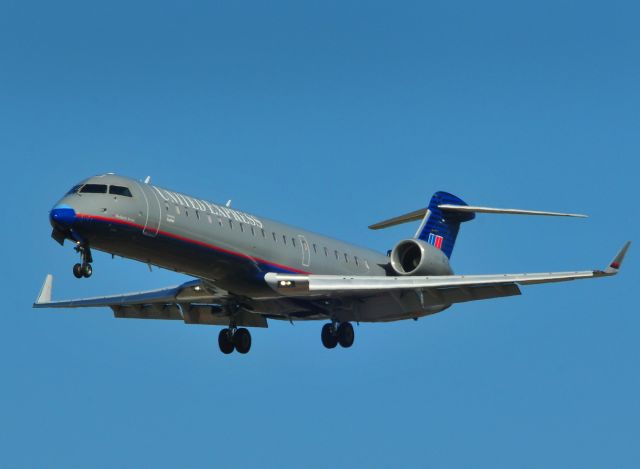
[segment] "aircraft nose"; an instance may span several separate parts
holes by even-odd
[[[54,228],[66,229],[72,226],[76,219],[76,214],[75,210],[71,207],[67,205],[56,205],[50,212],[50,222]]]

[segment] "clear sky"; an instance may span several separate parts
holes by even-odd
[[[385,251],[415,230],[414,225],[370,233],[367,224],[424,206],[434,191],[447,189],[473,204],[588,213],[591,218],[579,220],[482,215],[462,228],[452,259],[457,273],[489,273],[603,268],[627,238],[638,241],[638,160],[640,137],[640,8],[633,1],[423,1],[419,2],[283,1],[101,2],[0,1],[0,147],[6,203],[2,244],[2,295],[5,300],[0,328],[0,467],[531,467],[628,468],[640,466],[640,319],[636,297],[640,245],[634,245],[618,278],[523,288],[523,296],[461,305],[417,322],[359,325],[353,349],[324,350],[320,342],[321,323],[271,323],[268,330],[255,330],[251,354],[223,356],[216,345],[218,328],[159,321],[115,320],[107,309],[66,312],[30,309],[46,273],[54,274],[54,297],[65,298],[174,285],[186,278],[97,252],[92,279],[77,281],[70,272],[76,253],[49,238],[48,211],[65,190],[88,175],[113,171],[222,203],[231,198],[235,207]]]

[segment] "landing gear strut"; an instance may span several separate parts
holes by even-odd
[[[76,263],[73,267],[73,273],[76,278],[83,278],[81,277],[89,278],[92,274],[92,269],[91,262],[93,261],[91,251],[87,244],[81,244],[76,246],[75,250],[80,254],[82,262],[80,263]]]
[[[248,353],[251,347],[251,336],[249,330],[244,328],[229,327],[231,328],[225,328],[220,331],[218,339],[218,343],[221,351],[225,354],[230,354],[235,350],[242,354]]]
[[[355,337],[353,326],[348,322],[342,322],[336,328],[336,324],[332,322],[324,325],[321,332],[321,339],[324,346],[329,349],[334,349],[338,343],[344,348],[348,348],[353,345]]]

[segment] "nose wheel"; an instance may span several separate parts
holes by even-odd
[[[92,261],[92,257],[90,249],[88,245],[80,245],[75,248],[80,254],[82,261],[81,263],[76,263],[73,267],[73,275],[77,278],[90,278],[93,272],[91,263]]]

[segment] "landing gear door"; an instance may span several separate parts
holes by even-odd
[[[303,235],[298,235],[298,239],[299,238],[302,251],[302,266],[307,267],[311,266],[310,265],[310,250],[309,245],[306,239]]]
[[[149,185],[145,184],[144,185],[138,184],[139,187],[144,197],[144,205],[140,208],[145,211],[143,217],[145,221],[144,225],[143,234],[147,236],[154,237],[158,234],[160,227],[162,214],[160,201],[156,193]]]

